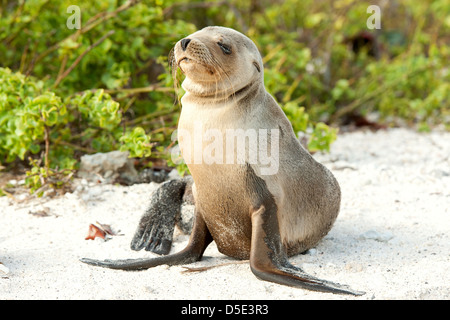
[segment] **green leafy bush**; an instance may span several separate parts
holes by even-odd
[[[164,143],[165,135],[175,128],[178,108],[174,104],[171,78],[159,79],[167,67],[167,55],[174,43],[187,30],[195,30],[192,25],[178,21],[165,21],[162,12],[163,6],[161,1],[126,1],[122,3],[80,1],[76,4],[82,8],[82,27],[79,31],[66,28],[67,9],[74,1],[43,1],[7,2],[0,10],[0,60],[5,68],[0,69],[0,157],[0,163],[9,163],[18,159],[25,160],[30,155],[47,160],[41,163],[48,168],[76,168],[79,157],[84,153],[105,152],[118,149],[130,151],[133,156],[148,157],[151,153],[150,133],[157,143]],[[168,130],[161,130],[161,120]],[[37,168],[37,162],[32,162],[30,167]]]
[[[120,148],[120,151],[130,151],[130,157],[139,157],[137,158],[147,157],[151,155],[151,145],[150,143],[151,137],[146,134],[144,130],[140,127],[135,127],[131,132],[127,132],[124,136],[122,136],[119,140],[124,143]]]
[[[91,151],[86,145],[90,145],[93,151],[110,151],[118,141],[123,142],[119,149],[126,151],[130,151],[132,155],[141,157],[150,155],[149,138],[141,127],[135,127],[131,133],[123,134],[123,130],[120,125],[122,119],[119,104],[101,89],[94,92],[88,90],[82,94],[70,96],[63,100],[53,92],[46,91],[42,82],[18,73],[13,73],[8,69],[0,68],[0,157],[9,162],[13,161],[17,158],[23,160],[27,154],[37,154],[42,150],[45,163],[43,167],[39,165],[37,160],[30,160],[31,169],[27,183],[33,190],[40,188],[45,180],[55,171],[50,168],[75,169],[77,162],[73,157],[74,150]],[[80,132],[74,137],[73,132]]]
[[[35,82],[18,73],[13,73],[8,69],[0,68],[0,158],[6,158],[6,161],[13,161],[17,157],[23,160],[27,152],[37,153],[41,150],[39,143],[44,140],[46,128],[52,127],[59,123],[63,125],[67,124],[67,111],[60,98],[52,92],[47,91],[43,91],[43,84],[39,81]]]

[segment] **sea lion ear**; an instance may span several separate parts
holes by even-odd
[[[253,63],[253,64],[256,68],[258,71],[259,72],[261,72],[261,69],[259,65],[255,60]]]

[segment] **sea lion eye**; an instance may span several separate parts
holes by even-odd
[[[231,47],[220,42],[216,43],[218,44],[222,51],[226,54],[231,54],[232,50],[231,52]]]
[[[258,63],[256,62],[257,61],[253,62],[253,64],[256,68],[258,72],[261,72],[261,69]]]

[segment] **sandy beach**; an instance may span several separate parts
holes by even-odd
[[[130,250],[129,246],[138,222],[158,184],[136,184],[131,186],[87,184],[83,181],[76,181],[82,186],[75,192],[54,198],[43,198],[19,201],[5,196],[0,199],[0,300],[17,299],[270,299],[282,300],[309,299],[450,299],[450,132],[419,133],[406,129],[390,129],[375,132],[361,131],[340,133],[329,154],[315,154],[314,157],[328,167],[339,181],[342,191],[341,211],[333,229],[312,251],[290,258],[291,262],[317,277],[344,284],[367,293],[359,297],[316,292],[288,287],[258,280],[251,272],[248,263],[235,263],[201,272],[183,273],[183,266],[161,266],[140,272],[130,272],[93,267],[80,262],[79,258],[118,259],[153,256],[150,252]],[[108,224],[120,234],[108,240],[85,240],[90,223]],[[205,252],[203,260],[189,266],[200,267],[235,261],[218,252],[213,242]],[[176,231],[172,252],[180,250],[186,245],[189,236]]]

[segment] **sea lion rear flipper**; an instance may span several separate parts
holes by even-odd
[[[187,179],[177,179],[163,182],[153,194],[148,208],[141,218],[136,231],[130,245],[131,249],[138,251],[144,248],[149,251],[159,254],[168,254],[171,248],[174,228],[176,222],[179,218],[180,214],[180,208],[183,200],[183,196],[187,182]]]
[[[201,215],[197,213],[194,223],[192,232],[187,247],[179,252],[174,254],[147,259],[146,258],[140,259],[112,260],[103,260],[103,261],[86,258],[79,259],[80,261],[91,265],[113,269],[134,270],[142,270],[165,264],[170,265],[188,264],[200,260],[206,248],[213,240],[211,235]]]
[[[271,205],[272,201],[266,201],[266,203],[252,213],[252,234],[250,258],[250,264],[252,272],[260,279],[285,285],[318,291],[345,294],[361,295],[365,293],[356,291],[347,286],[319,279],[307,274],[301,269],[290,264],[280,237],[276,212],[276,205]]]

